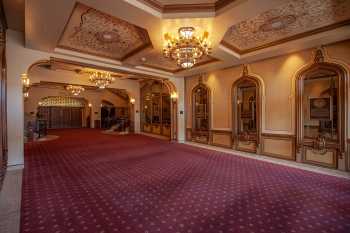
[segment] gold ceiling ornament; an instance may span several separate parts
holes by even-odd
[[[324,49],[322,46],[316,50],[315,53],[314,62],[316,63],[320,63],[324,62],[325,58],[324,57]]]
[[[83,87],[74,85],[68,85],[66,88],[67,91],[71,92],[74,96],[78,96],[81,92],[85,91],[85,89]]]
[[[248,66],[245,64],[243,64],[243,76],[248,76]]]
[[[89,81],[93,83],[98,87],[101,89],[103,89],[107,87],[109,85],[115,81],[115,77],[114,79],[111,75],[111,73],[103,71],[93,71],[95,72],[91,72],[90,75]]]
[[[167,33],[164,36],[165,42],[163,50],[163,53],[166,58],[170,58],[177,61],[177,64],[181,67],[185,69],[189,69],[193,67],[197,62],[201,58],[210,54],[211,50],[209,38],[209,33],[205,32],[200,36],[196,36],[195,29],[194,27],[181,27],[178,31],[178,36],[175,37]]]

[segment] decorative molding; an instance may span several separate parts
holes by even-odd
[[[164,57],[162,53],[155,50],[156,49],[152,49],[150,50],[146,50],[140,53],[135,56],[131,57],[125,61],[127,63],[132,65],[136,65],[151,68],[170,73],[176,73],[181,72],[186,70],[182,68],[177,65],[176,61],[174,61],[170,59]],[[196,63],[193,68],[201,67],[207,65],[217,62],[221,61],[220,60],[212,56],[205,56]]]
[[[232,85],[231,93],[232,115],[232,136],[233,144],[236,150],[240,150],[255,153],[259,153],[258,149],[260,142],[260,136],[262,129],[262,85],[261,81],[257,76],[249,75],[248,66],[244,64],[242,72],[242,76],[235,81]],[[254,83],[256,90],[256,122],[257,124],[256,141],[247,139],[249,140],[244,142],[248,142],[250,146],[254,142],[254,149],[248,148],[248,144],[245,148],[239,145],[243,143],[243,140],[240,140],[240,135],[238,131],[238,117],[237,115],[239,111],[238,110],[237,98],[238,86],[241,82],[242,83],[247,81]]]
[[[193,3],[189,0],[189,3],[183,4],[162,4],[160,0],[137,0],[142,3],[143,3],[157,11],[161,13],[183,13],[204,12],[216,12],[222,9],[232,3],[236,1],[237,0],[217,0],[216,2],[210,3]]]
[[[261,154],[268,156],[284,159],[296,161],[296,137],[295,135],[283,134],[268,134],[264,133],[260,136],[262,137],[261,148]],[[289,158],[284,155],[283,155],[276,153],[267,152],[265,149],[264,143],[264,139],[282,140],[291,142],[292,144],[292,146],[291,157]]]
[[[150,39],[146,30],[123,20],[77,2],[74,7],[70,16],[60,37],[57,47],[60,48],[115,60],[122,61],[131,56],[132,56],[148,47],[152,46]]]
[[[264,137],[272,138],[287,139],[295,139],[296,137],[295,135],[285,134],[276,134],[266,133],[262,133],[261,136]]]
[[[320,48],[316,50],[314,58],[314,63],[321,63],[325,61],[323,53],[323,48]]]
[[[350,7],[347,1],[339,1],[325,0],[321,1],[315,0],[295,0],[279,7],[262,13],[253,18],[241,22],[230,27],[226,33],[221,43],[225,47],[241,55],[273,46],[319,33],[327,31],[350,24]],[[319,20],[314,20],[316,18]]]
[[[346,134],[347,134],[346,130],[348,127],[347,117],[348,107],[348,97],[349,91],[347,87],[349,83],[348,71],[341,65],[336,63],[325,61],[325,58],[323,48],[315,50],[313,62],[302,68],[296,73],[294,81],[295,95],[295,100],[296,130],[298,151],[301,153],[303,162],[312,163],[317,165],[321,165],[329,167],[337,168],[338,159],[342,159],[343,155],[346,156],[345,160],[349,160],[346,150],[347,148],[346,143],[347,139]],[[334,142],[331,140],[326,140],[326,147],[327,153],[333,150],[337,150],[333,155],[336,162],[335,164],[333,161],[331,165],[315,161],[308,161],[306,157],[308,151],[304,148],[308,148],[315,140],[305,137],[303,127],[303,103],[302,96],[304,95],[303,90],[303,81],[307,75],[308,72],[313,72],[319,69],[325,69],[336,73],[338,77],[337,81],[339,86],[337,96],[340,98],[337,98],[339,109],[338,122],[339,122],[337,131],[338,133],[338,141]]]

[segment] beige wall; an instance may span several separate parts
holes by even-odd
[[[83,98],[93,106],[91,106],[92,110],[91,124],[93,127],[94,120],[100,120],[101,116],[100,115],[100,106],[103,100],[105,100],[111,103],[116,107],[128,107],[129,103],[125,100],[106,90],[99,91],[91,90],[87,90],[83,92],[77,97]],[[26,99],[24,103],[24,114],[28,116],[31,115],[35,116],[37,112],[38,104],[44,97],[53,96],[73,96],[68,92],[62,88],[35,87],[31,87],[29,91],[29,98]],[[85,126],[86,120],[83,120],[83,126]],[[86,111],[85,116],[87,117],[89,111]]]
[[[61,54],[44,52],[27,48],[24,45],[24,38],[23,33],[11,30],[7,30],[6,43],[7,71],[7,99],[8,153],[8,162],[9,166],[16,165],[23,165],[24,160],[23,157],[24,131],[23,123],[24,121],[24,106],[23,101],[22,86],[20,78],[21,74],[26,73],[32,64],[41,60],[47,60],[53,57],[94,65],[107,68],[118,69],[133,72],[143,76],[143,74],[150,75],[156,75],[150,71],[139,70],[135,68],[126,67],[105,61],[101,58],[89,56],[85,57],[77,54]],[[180,113],[184,108],[184,79],[162,74],[157,74],[157,76],[169,79],[175,86],[179,96],[177,103],[178,105],[178,141],[184,141],[185,135],[184,127],[185,121],[185,115]],[[133,112],[135,127],[135,131],[139,133],[140,125],[140,116],[139,112],[140,102],[140,91],[138,83],[127,80],[118,80],[110,87],[125,89],[128,91],[131,97],[135,98],[135,104],[133,108]],[[34,83],[41,80],[59,82],[72,83],[72,80],[67,81],[66,76],[55,77],[53,81],[51,75],[46,75],[38,79],[31,77]],[[74,84],[86,84],[83,79],[74,79]]]
[[[295,79],[298,71],[313,63],[315,49],[311,49],[255,62],[248,65],[248,74],[255,76],[262,82],[262,101],[261,132],[266,135],[261,138],[260,152],[274,156],[294,160],[299,158],[295,158],[294,144],[295,128]],[[211,89],[211,119],[212,139],[216,134],[215,130],[225,131],[226,137],[230,137],[230,132],[232,128],[232,107],[231,92],[233,83],[242,76],[243,66],[237,66],[235,67],[213,71],[203,75],[203,82]],[[326,62],[334,62],[340,64],[347,69],[348,74],[350,69],[350,40],[326,46],[324,47]],[[192,128],[192,115],[191,90],[198,84],[199,76],[194,76],[185,78],[186,106],[186,128]],[[338,161],[340,169],[345,169],[345,159]],[[348,139],[350,129],[346,129]],[[349,116],[347,120],[350,126]],[[226,142],[225,146],[230,146]]]
[[[260,61],[248,65],[249,74],[257,76],[263,82],[262,125],[262,132],[268,133],[285,134],[294,134],[295,129],[294,122],[294,79],[297,71],[312,62],[314,49]],[[211,90],[211,129],[231,130],[232,124],[232,110],[231,93],[232,85],[242,74],[242,66],[237,66],[231,68],[213,71],[208,73],[203,76],[203,81]],[[350,58],[350,41],[348,41],[324,47],[328,59],[343,63],[349,70]],[[191,129],[192,123],[191,91],[198,83],[198,75],[191,77],[187,77],[185,81],[186,89],[186,127]]]

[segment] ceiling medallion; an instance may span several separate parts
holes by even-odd
[[[96,33],[96,37],[100,42],[105,43],[111,43],[120,41],[120,37],[118,33],[115,31],[102,31],[104,32],[100,32]]]
[[[293,15],[287,15],[285,16],[281,16],[270,19],[266,22],[260,26],[260,30],[265,32],[281,30],[287,28],[287,26],[288,26],[293,23],[297,20],[295,16]]]
[[[82,87],[80,86],[71,85],[68,85],[66,88],[67,91],[71,92],[74,96],[77,96],[82,92],[86,90]]]
[[[211,51],[209,39],[208,41],[209,33],[205,32],[200,36],[195,36],[195,27],[181,27],[178,31],[178,36],[174,37],[167,33],[164,35],[165,43],[163,50],[163,53],[166,58],[170,58],[177,61],[177,64],[181,67],[185,69],[189,69],[193,67],[199,59],[210,54]]]
[[[98,87],[101,89],[103,89],[107,87],[109,85],[115,81],[115,80],[111,75],[111,73],[107,72],[93,71],[95,72],[91,72],[90,75],[89,81],[93,83]]]

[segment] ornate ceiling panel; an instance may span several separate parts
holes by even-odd
[[[184,69],[178,66],[175,61],[168,58],[165,58],[161,52],[157,52],[156,50],[152,49],[148,49],[126,60],[127,63],[131,65],[137,65],[155,69],[161,70],[172,73],[183,71]],[[200,60],[199,60],[197,64],[196,63],[194,67],[196,67],[206,65],[211,63],[218,62],[219,60],[213,57],[209,56],[205,56]]]
[[[350,0],[293,0],[277,8],[264,12],[251,19],[243,21],[230,27],[226,33],[221,43],[225,46],[240,54],[248,53],[260,49],[265,48],[303,37],[333,29],[350,23]]]
[[[59,41],[58,46],[60,48],[72,50],[97,56],[105,57],[116,60],[123,60],[147,47],[151,46],[151,43],[148,34],[146,30],[115,17],[111,16],[82,4],[77,3],[74,8],[70,18],[68,21]]]

